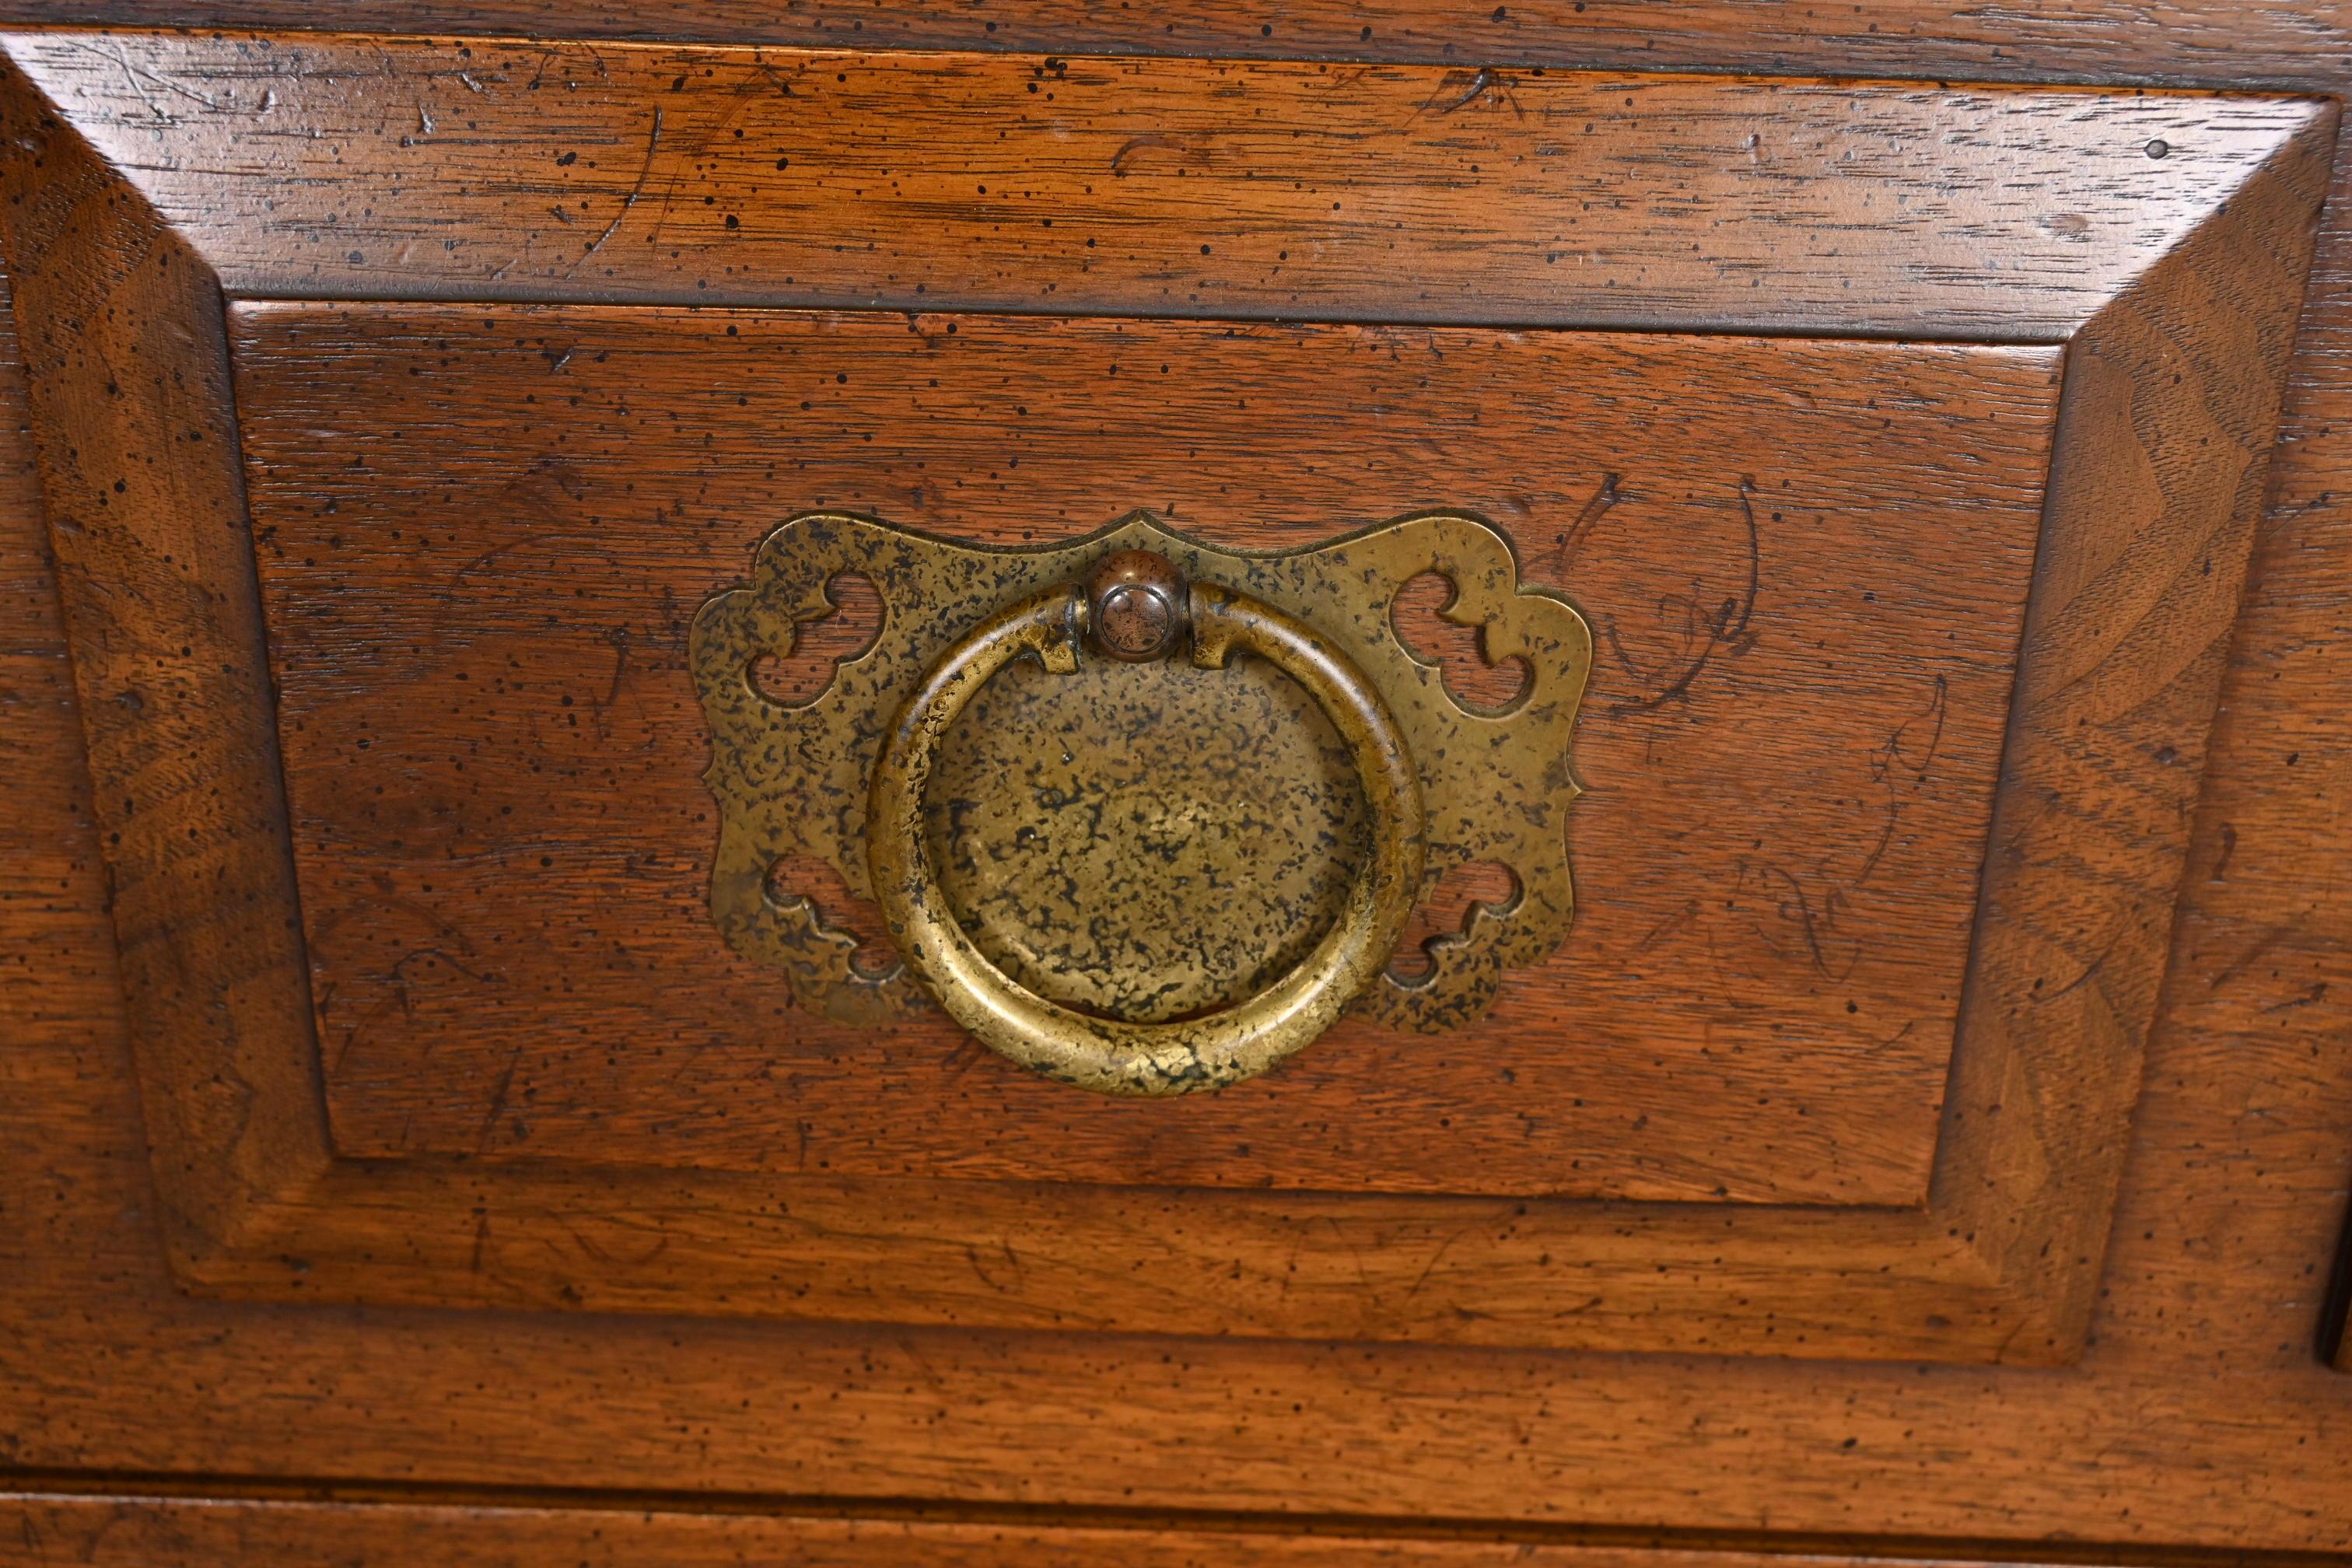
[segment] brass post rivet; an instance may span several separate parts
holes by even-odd
[[[1161,658],[1176,645],[1184,627],[1185,585],[1174,564],[1157,552],[1127,549],[1106,556],[1088,575],[1087,585],[1089,632],[1097,650],[1116,661],[1142,662]]]

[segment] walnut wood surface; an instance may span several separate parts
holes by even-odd
[[[255,306],[235,314],[238,390],[336,1146],[352,1157],[475,1153],[865,1174],[1911,1205],[1925,1198],[2012,679],[2057,391],[2054,352],[1738,340],[924,317]],[[943,1016],[878,1035],[793,1008],[785,984],[714,941],[706,898],[716,826],[699,770],[709,739],[685,660],[686,619],[747,571],[754,542],[793,511],[841,504],[952,536],[1008,544],[1076,537],[1139,505],[1223,545],[1292,547],[1440,503],[1509,521],[1524,581],[1570,594],[1597,630],[1597,668],[1576,742],[1578,928],[1556,960],[1512,978],[1489,1020],[1433,1039],[1349,1024],[1275,1075],[1215,1097],[1145,1109],[1072,1093],[973,1052]]]
[[[2078,334],[2071,361],[2084,418],[2064,421],[1993,841],[1957,1069],[1925,1207],[1717,1218],[1702,1208],[1593,1210],[1452,1200],[1261,1198],[1195,1189],[1177,1199],[1091,1188],[851,1186],[827,1174],[779,1182],[708,1173],[619,1179],[599,1166],[517,1166],[490,1182],[465,1161],[360,1162],[326,1156],[312,1042],[285,1016],[296,915],[280,848],[198,795],[124,794],[141,757],[218,745],[210,716],[256,705],[247,655],[257,642],[241,533],[209,558],[174,552],[138,514],[155,499],[73,438],[86,417],[160,446],[179,438],[184,394],[221,375],[213,350],[125,297],[110,229],[161,221],[126,192],[47,171],[88,169],[93,148],[26,100],[12,221],[33,344],[33,408],[47,490],[96,520],[104,547],[85,552],[79,521],[57,528],[68,619],[106,658],[82,661],[102,808],[145,823],[110,837],[132,865],[121,925],[131,936],[183,920],[223,935],[181,984],[133,988],[144,1048],[172,1060],[148,1081],[160,1166],[208,1194],[176,1206],[175,1258],[192,1283],[243,1295],[665,1310],[1497,1343],[2063,1362],[2083,1346],[2168,907],[2183,843],[2181,793],[2192,785],[2284,351],[2326,111],[2315,104],[2191,100],[2246,181]],[[125,87],[53,68],[100,141],[185,134],[170,114],[137,119],[128,101],[181,56],[172,41],[39,37],[20,46],[39,65],[112,51]],[[351,174],[340,144],[233,132],[264,160],[247,209],[265,211],[292,173]],[[290,81],[334,77],[333,47],[369,79],[439,58],[429,45],[318,45]],[[217,793],[267,803],[279,785],[264,743],[217,750],[207,777]],[[951,72],[919,106],[967,128],[989,124],[986,75],[959,100]],[[272,45],[223,43],[206,105],[233,115],[232,84]],[[68,352],[71,321],[101,316],[122,342],[112,358]],[[1896,205],[1885,229],[1933,253],[1936,213]],[[674,258],[623,248],[633,287],[658,293]],[[145,575],[197,597],[125,600],[105,585]],[[1780,89],[1730,82],[1712,89],[1753,110]],[[172,706],[143,719],[148,680],[182,682]],[[1923,277],[1979,279],[2001,269],[1921,264]],[[1752,298],[1736,267],[1719,279],[1726,306]],[[376,182],[386,204],[408,189],[404,163]],[[2021,114],[2050,116],[2042,97],[1994,94]],[[134,167],[184,176],[189,163],[170,157]],[[2145,427],[2118,446],[2108,411]],[[696,55],[713,83],[729,57]],[[236,244],[211,260],[238,278]],[[2115,468],[2116,452],[2161,459]],[[1276,91],[1280,71],[1242,84]],[[1334,300],[1367,297],[1339,279]]]
[[[793,46],[1005,51],[1037,56],[1126,53],[1357,61],[1457,62],[1464,93],[1491,67],[1789,71],[2014,80],[2153,81],[2194,86],[2294,84],[2332,93],[2341,81],[2342,13],[2327,2],[2249,5],[2239,0],[2052,0],[1990,8],[1971,0],[1880,0],[1833,18],[1801,6],[1715,0],[1530,0],[1497,6],[1481,0],[1177,0],[1145,9],[1121,0],[1029,0],[1016,7],[974,7],[951,0],[901,0],[884,7],[852,0],[806,0],[782,9],[765,0],[698,0],[650,8],[622,0],[341,0],[324,15],[311,0],[0,0],[0,16],[29,22],[470,34],[493,37],[725,41]]]
[[[241,295],[749,301],[1196,316],[1778,329],[2058,342],[2172,248],[2320,111],[2294,99],[1983,92],[1938,85],[1799,81],[1743,89],[1704,78],[1521,74],[1476,79],[1437,67],[784,52],[410,42],[388,50],[348,39],[21,35],[8,52],[99,154]],[[1923,262],[1923,234],[1967,246],[1968,265]]]
[[[73,766],[77,724],[31,510],[8,508],[5,678],[26,750],[0,756],[11,845],[5,918],[14,937],[0,1203],[9,1318],[0,1447],[10,1462],[478,1480],[935,1495],[1121,1505],[1559,1518],[1589,1521],[2346,1548],[2352,1536],[2343,1471],[2346,1384],[2313,1356],[2317,1292],[2342,1211],[2352,1100],[2341,1051],[2348,844],[2333,812],[2352,774],[2338,692],[2347,576],[2344,235],[2329,229],[2249,608],[2241,625],[2139,1114],[2109,1145],[2122,1185],[2095,1335],[2079,1364],[2053,1371],[1847,1365],[1129,1341],[537,1316],[290,1310],[177,1298],[160,1262],[101,881],[104,839]],[[1686,62],[1820,71],[1885,60],[1917,73],[2179,74],[2258,85],[2328,85],[2334,18],[2315,11],[2164,8],[2177,27],[2113,26],[2121,13],[1892,12],[1885,37],[1838,16],[1653,12],[1601,47]],[[1039,1447],[1144,1456],[1146,1463],[1035,1470]],[[1538,64],[1572,64],[1574,33],[1557,31]]]

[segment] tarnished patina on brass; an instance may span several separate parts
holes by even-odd
[[[1045,1076],[1099,1092],[1163,1097],[1218,1087],[1255,1075],[1314,1041],[1385,965],[1412,910],[1422,876],[1423,814],[1418,773],[1383,700],[1347,658],[1318,634],[1267,605],[1214,584],[1181,584],[1163,559],[1126,551],[1087,585],[1047,589],[991,617],[948,650],[903,704],[872,774],[866,838],[873,888],[894,939],[915,974],[954,1019],[985,1045]],[[1046,1001],[1004,974],[961,929],[929,856],[925,800],[944,736],[983,685],[1015,658],[1029,655],[1055,675],[1076,670],[1083,631],[1110,631],[1128,650],[1161,647],[1180,599],[1196,666],[1221,670],[1236,653],[1265,658],[1307,690],[1339,731],[1363,791],[1371,826],[1370,849],[1349,879],[1337,921],[1301,962],[1264,990],[1203,1016],[1150,1023],[1103,1017]],[[1088,627],[1108,597],[1150,594],[1160,606],[1137,627]]]
[[[832,866],[853,899],[874,900],[866,825],[869,784],[891,722],[943,654],[983,620],[1046,589],[1076,584],[1118,551],[1157,551],[1186,579],[1245,594],[1303,624],[1352,664],[1383,700],[1418,773],[1425,816],[1422,898],[1452,868],[1478,860],[1507,866],[1517,889],[1506,907],[1475,906],[1463,929],[1428,943],[1429,969],[1409,979],[1384,970],[1355,997],[1350,1015],[1420,1032],[1449,1029],[1485,1013],[1507,968],[1540,961],[1568,935],[1573,908],[1568,850],[1571,736],[1592,653],[1586,624],[1560,597],[1520,585],[1507,541],[1478,518],[1433,511],[1395,520],[1307,550],[1259,553],[1227,551],[1177,534],[1141,512],[1079,542],[1013,551],[958,544],[845,513],[807,513],[779,526],[758,548],[751,582],[709,600],[691,630],[692,668],[714,740],[707,781],[720,808],[710,908],[722,935],[740,954],[786,973],[802,1005],[847,1024],[880,1026],[934,1005],[903,963],[872,974],[853,963],[856,940],[827,924],[811,900],[772,887],[772,868],[809,857]],[[935,859],[945,875],[954,833],[982,835],[965,867],[986,885],[947,879],[961,921],[988,957],[1034,992],[1090,1014],[1141,1022],[1204,1016],[1271,985],[1331,931],[1372,828],[1341,744],[1318,705],[1261,659],[1211,672],[1165,659],[1051,676],[1025,659],[1001,672],[948,742],[929,805]],[[1097,775],[1118,773],[1129,795],[1160,770],[1213,764],[1231,778],[1230,801],[1179,801],[1195,828],[1171,887],[1137,890],[1129,867],[1086,838],[1086,809],[1046,821],[1038,801],[1076,795]],[[1499,712],[1468,709],[1395,634],[1391,607],[1400,587],[1427,571],[1454,584],[1445,618],[1481,629],[1487,658],[1525,661],[1525,689]],[[797,626],[830,614],[829,582],[852,572],[873,582],[884,604],[882,628],[813,700],[788,706],[760,692],[753,667],[793,653]],[[1023,883],[1007,868],[1009,846],[1034,839],[1060,854]],[[1056,745],[974,726],[1046,712]]]

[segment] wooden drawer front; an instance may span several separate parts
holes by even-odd
[[[1260,64],[35,34],[13,39],[11,253],[169,1244],[183,1279],[217,1296],[1588,1348],[2064,1363],[2082,1349],[2307,261],[2334,110],[2306,99]],[[996,545],[1077,538],[1139,507],[1221,545],[1298,547],[1418,508],[1469,510],[1511,537],[1520,576],[1570,598],[1600,649],[1575,748],[1576,932],[1467,1030],[1423,1038],[1349,1023],[1271,1078],[1182,1103],[1109,1103],[1017,1074],[936,1018],[862,1033],[797,1012],[784,981],[729,952],[703,908],[714,831],[686,626],[779,521],[820,506]]]

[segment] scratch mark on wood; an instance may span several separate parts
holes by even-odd
[[[1574,555],[1591,531],[1620,500],[1621,476],[1613,472],[1604,473],[1600,485],[1580,509],[1559,541],[1563,566],[1572,561]]]
[[[1654,710],[1685,694],[1717,650],[1728,644],[1738,644],[1747,633],[1760,590],[1760,533],[1753,504],[1754,479],[1744,474],[1739,480],[1739,494],[1748,535],[1748,574],[1744,590],[1738,596],[1726,601],[1709,626],[1705,641],[1682,670],[1665,688],[1645,696],[1622,700],[1611,705],[1612,713],[1631,713]],[[1628,668],[1637,668],[1620,641],[1612,620],[1604,630],[1617,656]]]
[[[110,53],[89,45],[67,40],[67,46],[96,56],[119,67],[131,90],[158,120],[171,124],[172,119],[147,90],[147,82],[217,112],[223,106],[220,101],[187,87],[178,81],[150,68],[140,66],[131,59],[121,40],[117,39]]]
[[[138,73],[118,40],[111,58],[120,65],[128,84],[146,107],[158,120],[168,121],[169,117],[155,101],[140,80]]]
[[[1699,900],[1693,898],[1686,900],[1673,913],[1652,927],[1635,946],[1633,952],[1637,954],[1645,952],[1661,939],[1686,923],[1699,912]]]
[[[2209,874],[2209,880],[2217,883],[2225,881],[2228,868],[2237,846],[2238,836],[2235,826],[2224,822],[2219,830],[2220,851]]]
[[[575,275],[580,266],[595,254],[617,231],[641,195],[650,177],[661,136],[663,121],[661,109],[656,106],[652,111],[649,133],[644,161],[635,181],[624,197],[620,210],[607,226],[586,248],[570,270]]]
[[[2329,988],[2329,982],[2319,981],[2311,984],[2303,994],[2282,1002],[2271,1005],[2263,1009],[2266,1015],[2294,1010],[2314,1005],[2324,999]]]
[[[1784,867],[1768,864],[1755,865],[1742,862],[1742,877],[1751,870],[1761,876],[1779,879],[1789,889],[1789,899],[1779,907],[1782,919],[1795,919],[1814,970],[1825,978],[1841,984],[1851,976],[1861,957],[1861,945],[1853,944],[1842,967],[1833,967],[1827,958],[1822,937],[1835,931],[1838,914],[1845,901],[1842,891],[1832,889],[1824,900],[1822,910],[1817,912],[1802,882]]]
[[[1129,136],[1118,152],[1110,154],[1110,172],[1127,180],[1127,159],[1156,150],[1179,154],[1179,163],[1202,164],[1209,162],[1209,156],[1200,148],[1190,148],[1174,136]]]
[[[515,1077],[520,1065],[521,1048],[518,1047],[510,1052],[506,1067],[499,1080],[482,1122],[477,1143],[477,1152],[487,1152],[493,1138],[497,1121],[506,1110]]]
[[[2108,958],[2128,932],[2126,927],[2117,931],[2112,935],[2106,947],[2088,963],[2081,973],[2064,985],[2038,999],[2045,1004],[2064,997],[2091,981],[2099,972]]]
[[[1407,1301],[1418,1296],[1447,1253],[1469,1233],[1466,1229],[1458,1229],[1449,1234],[1434,1250],[1405,1295]]]
[[[1856,887],[1867,881],[1892,843],[1905,805],[1904,783],[1897,775],[1897,762],[1906,763],[1915,782],[1924,782],[1944,733],[1948,690],[1948,679],[1940,673],[1934,678],[1934,689],[1927,709],[1895,728],[1884,746],[1874,752],[1869,763],[1872,779],[1887,789],[1886,813],[1881,833],[1853,880]],[[1931,720],[1933,727],[1921,755],[1914,763],[1904,754],[1903,739],[1914,724]]]
[[[2209,982],[2209,988],[2217,990],[2233,979],[2273,948],[2288,933],[2287,927],[2275,925],[2262,935],[2247,951],[2215,973]]]
[[[1889,1037],[1873,1042],[1862,1054],[1868,1056],[1873,1056],[1897,1046],[1913,1033],[1918,1023],[1916,1019],[1906,1022],[1901,1028]]]
[[[1416,112],[1442,116],[1454,113],[1468,106],[1497,85],[1498,78],[1495,68],[1482,67],[1468,76],[1465,86],[1465,72],[1450,71],[1440,81],[1437,93]],[[1458,95],[1441,101],[1442,95],[1451,89]]]

